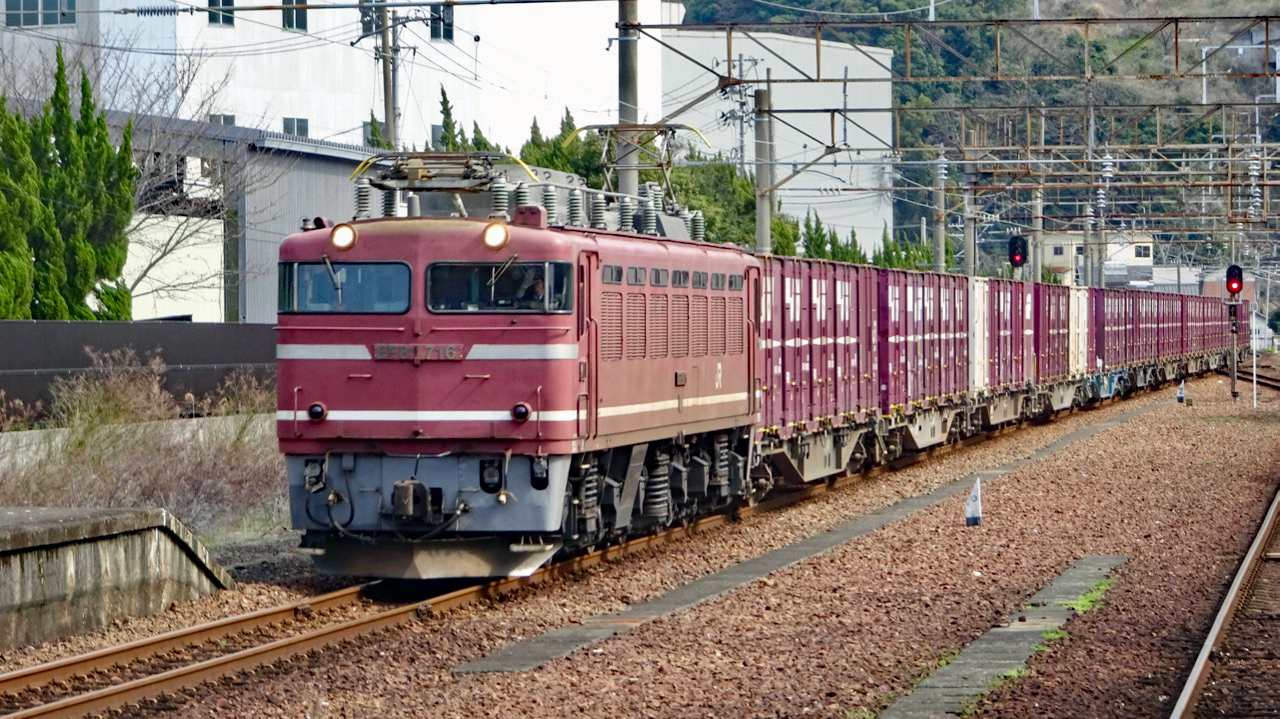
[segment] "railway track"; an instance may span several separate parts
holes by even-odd
[[[1278,491],[1261,526],[1240,567],[1194,665],[1170,719],[1186,719],[1190,717],[1247,717],[1274,716],[1280,703],[1280,613],[1280,495]]]
[[[1240,382],[1249,383],[1256,381],[1258,385],[1267,388],[1280,391],[1280,378],[1268,374],[1264,374],[1260,371],[1256,374],[1248,369],[1242,367],[1237,369],[1237,377]],[[1229,371],[1219,371],[1223,374],[1229,374]]]
[[[355,586],[311,599],[230,618],[0,675],[0,716],[4,719],[44,719],[75,717],[152,702],[165,695],[262,667],[389,627],[416,621],[419,617],[502,596],[528,586],[559,579],[589,567],[705,531],[746,516],[775,510],[842,488],[854,482],[910,466],[1016,430],[1013,426],[983,433],[856,474],[847,474],[831,482],[809,485],[732,512],[703,518],[691,524],[609,547],[542,568],[529,577],[498,580],[310,629],[319,616],[359,602],[370,585]]]

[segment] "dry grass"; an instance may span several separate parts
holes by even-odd
[[[210,397],[178,400],[163,388],[165,365],[157,356],[141,358],[131,350],[91,354],[94,371],[56,382],[52,389],[54,399],[47,414],[48,422],[63,429],[47,434],[42,460],[14,468],[0,469],[0,506],[166,507],[201,536],[266,528],[285,524],[287,505],[284,489],[283,461],[276,444],[273,418],[262,414],[274,409],[274,387],[248,373],[233,374]],[[195,420],[176,420],[191,407],[211,417]]]
[[[43,405],[39,402],[32,404],[25,403],[22,399],[7,400],[5,392],[0,389],[0,432],[27,429],[33,426],[37,420],[43,413]]]

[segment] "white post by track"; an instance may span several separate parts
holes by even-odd
[[[1181,380],[1179,384],[1176,397],[1178,403],[1184,403],[1185,399],[1185,380]]]
[[[965,503],[965,520],[966,526],[980,526],[982,519],[981,488],[981,478],[976,479],[973,487]]]

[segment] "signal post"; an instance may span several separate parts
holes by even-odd
[[[1239,295],[1243,289],[1243,270],[1239,265],[1231,264],[1226,270],[1226,278],[1225,285],[1229,298],[1226,303],[1229,309],[1230,330],[1231,334],[1230,371],[1230,390],[1233,401],[1238,399],[1239,394],[1237,388],[1238,354],[1237,338],[1239,331],[1239,321],[1238,312],[1240,305]]]

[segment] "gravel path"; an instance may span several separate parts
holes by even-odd
[[[233,692],[181,708],[181,716],[439,717],[574,716],[631,717],[811,716],[844,718],[869,716],[986,630],[1082,555],[1117,552],[1131,556],[1102,607],[1067,624],[1069,636],[1035,658],[1031,676],[978,709],[998,716],[1158,716],[1177,689],[1198,634],[1209,624],[1217,598],[1262,509],[1280,451],[1279,403],[1267,392],[1259,414],[1227,400],[1225,387],[1215,377],[1189,385],[1194,409],[1171,405],[1121,425],[985,486],[983,527],[964,528],[961,496],[691,610],[644,626],[528,673],[453,676],[448,669],[520,639],[660,594],[675,586],[969,472],[1015,459],[1095,421],[1173,397],[1172,389],[1019,433],[806,504],[586,572],[569,586],[538,587],[492,605],[464,609],[315,657],[288,673],[246,682]]]

